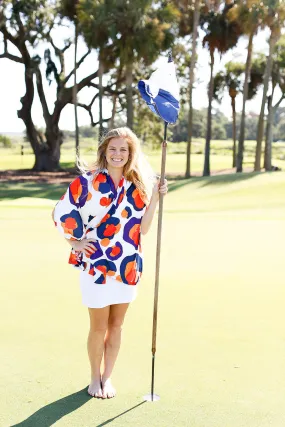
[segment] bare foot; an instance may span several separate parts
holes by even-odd
[[[88,394],[89,394],[94,397],[98,398],[102,398],[103,397],[102,392],[101,380],[99,379],[94,379],[96,380],[92,380],[88,388]]]
[[[105,398],[110,398],[115,397],[116,393],[116,391],[111,382],[111,380],[110,378],[106,380],[102,380],[102,397]]]

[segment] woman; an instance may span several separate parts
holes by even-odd
[[[109,131],[99,145],[97,155],[97,162],[85,173],[76,178],[69,186],[66,192],[54,209],[53,218],[57,227],[72,247],[69,262],[80,269],[80,284],[83,304],[89,308],[90,328],[87,345],[91,369],[91,382],[88,388],[88,393],[97,398],[113,398],[116,393],[111,381],[111,376],[120,348],[122,324],[130,302],[136,298],[136,286],[142,274],[142,256],[140,236],[147,233],[152,222],[159,197],[159,193],[163,195],[167,194],[167,181],[161,186],[156,182],[149,193],[146,179],[142,176],[148,173],[149,168],[144,163],[138,139],[130,129],[124,127]]]

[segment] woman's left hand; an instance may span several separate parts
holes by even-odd
[[[168,184],[166,179],[165,179],[163,184],[161,186],[159,181],[156,182],[153,188],[152,196],[157,202],[159,199],[159,194],[166,195],[168,191]]]

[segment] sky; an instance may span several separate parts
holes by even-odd
[[[21,108],[20,98],[25,93],[23,65],[6,59],[0,59],[0,133],[11,132],[22,132],[25,128],[23,122],[17,116],[17,109]],[[194,108],[199,109],[208,106],[207,87],[210,73],[208,49],[202,49],[200,36],[198,47],[198,61],[195,72],[197,79],[193,93],[193,102]],[[214,74],[224,68],[224,64],[231,60],[245,63],[247,52],[247,38],[245,37],[239,40],[238,46],[221,57],[216,53]],[[78,69],[77,81],[96,70],[98,65],[96,52],[92,52]],[[60,121],[60,128],[73,130],[75,126],[74,121],[74,105],[67,105],[63,110]],[[268,32],[261,31],[254,37],[254,53],[261,52],[268,54]],[[55,98],[55,83],[48,84],[45,78],[45,64],[42,60],[43,79],[49,108],[52,112]],[[35,98],[32,113],[34,123],[39,127],[44,127],[41,105],[35,89]],[[64,28],[53,34],[55,43],[60,47],[64,47],[64,41],[70,34],[70,29]],[[261,90],[253,100],[247,102],[247,112],[259,113],[262,94]],[[214,103],[213,107],[219,107],[224,114],[230,118],[231,114],[231,102],[226,92],[221,104]],[[78,94],[80,103],[89,103],[97,89],[91,88],[85,88]],[[83,108],[78,108],[79,126],[90,125],[89,114]],[[65,57],[67,73],[73,68],[74,50],[72,45],[66,52]],[[111,103],[104,101],[103,106],[103,114],[105,118],[110,117]],[[84,42],[80,39],[78,49],[78,59],[87,51]],[[242,96],[238,94],[236,109],[239,113],[242,107]],[[34,52],[43,57],[44,51],[47,45],[42,45]],[[159,66],[167,61],[165,56],[161,56],[155,63]],[[93,105],[94,118],[98,117],[98,102]],[[11,54],[18,55],[17,49],[10,45],[9,50]],[[3,50],[3,43],[0,42],[0,54]],[[280,93],[276,92],[276,100],[279,99]],[[70,80],[70,85],[73,84],[73,76]],[[142,76],[143,80],[149,76]]]

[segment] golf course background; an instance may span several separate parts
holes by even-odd
[[[284,399],[285,393],[285,309],[285,208],[284,204],[285,172],[223,174],[210,177],[194,177],[190,179],[169,180],[169,193],[166,197],[164,207],[155,380],[155,391],[162,399],[154,403],[143,403],[143,395],[150,392],[151,366],[151,341],[156,235],[156,218],[149,234],[142,237],[145,260],[143,279],[139,286],[139,296],[129,309],[124,327],[122,346],[113,377],[119,395],[113,400],[98,400],[90,397],[86,391],[89,379],[89,365],[86,348],[89,323],[87,309],[82,306],[77,271],[67,264],[69,247],[56,230],[51,219],[51,210],[67,186],[36,183],[2,183],[0,204],[2,253],[1,286],[1,327],[2,346],[0,361],[2,369],[0,426],[16,425],[27,427],[57,426],[168,427],[172,426],[207,427],[281,427],[285,425]],[[184,173],[185,156],[170,151],[167,161],[168,174]],[[212,169],[231,168],[231,155],[227,152],[211,156]],[[1,159],[1,169],[13,168],[8,151]],[[201,171],[202,155],[197,153],[193,158],[193,170]],[[158,173],[159,153],[148,156]],[[63,153],[63,162],[72,162],[73,154]],[[283,167],[285,160],[274,158],[273,164]]]

